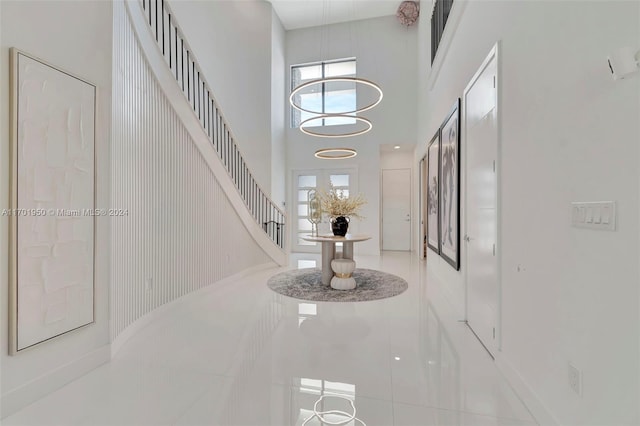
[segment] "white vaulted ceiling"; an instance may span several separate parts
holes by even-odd
[[[330,24],[390,15],[394,15],[401,1],[397,0],[266,0],[271,3],[286,30]]]

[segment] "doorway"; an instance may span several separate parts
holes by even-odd
[[[327,190],[330,184],[337,190],[347,197],[352,193],[357,193],[357,168],[336,169],[314,170],[293,170],[293,204],[291,225],[292,233],[292,252],[320,253],[320,243],[305,241],[303,237],[312,233],[312,224],[309,218],[309,192],[321,189]],[[327,234],[331,232],[329,223],[326,221],[318,224],[317,231],[321,234]],[[350,229],[358,229],[355,223]],[[339,248],[342,243],[338,243]]]
[[[489,352],[494,355],[499,346],[498,328],[500,309],[500,289],[498,261],[498,175],[499,171],[498,152],[498,46],[496,44],[466,88],[463,95],[464,115],[464,133],[465,176],[466,234],[464,239],[466,246],[466,260],[467,320],[469,326]]]
[[[420,172],[419,189],[419,230],[418,251],[420,259],[426,259],[427,255],[427,219],[426,221],[427,213],[427,181],[428,171],[427,154],[420,160],[419,167]]]
[[[411,169],[382,169],[382,250],[403,251],[411,251]]]

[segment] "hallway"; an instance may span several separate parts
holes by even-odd
[[[112,361],[4,420],[3,425],[299,425],[311,415],[314,404],[321,394],[346,396],[354,401],[358,418],[368,425],[535,425],[535,421],[505,380],[479,342],[453,312],[436,277],[426,275],[426,265],[410,253],[388,253],[381,256],[357,256],[358,266],[381,270],[402,276],[409,282],[409,289],[397,297],[370,302],[342,303],[309,303],[275,294],[265,284],[266,280],[281,269],[269,268],[192,293],[170,306],[162,315],[127,341]],[[298,260],[315,260],[314,255],[292,255],[292,265],[298,265]],[[348,411],[348,404],[340,405],[330,408]]]

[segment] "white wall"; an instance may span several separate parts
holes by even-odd
[[[0,208],[8,208],[9,164],[9,47],[15,47],[97,84],[96,137],[97,208],[110,208],[110,162],[109,155],[111,108],[111,52],[112,14],[110,2],[40,1],[1,1],[0,5],[1,17],[0,83],[2,143],[0,147]],[[95,293],[96,307],[94,324],[52,340],[14,356],[8,356],[8,329],[5,322],[8,317],[6,298],[8,293],[7,262],[0,262],[0,291],[1,295],[0,314],[3,325],[0,329],[0,362],[2,369],[0,384],[2,395],[0,417],[5,417],[23,406],[69,382],[87,371],[108,360],[109,328],[109,219],[101,216],[97,221],[96,236]],[[8,260],[8,217],[0,217],[0,258]]]
[[[286,199],[286,152],[285,127],[287,122],[285,112],[285,101],[286,97],[285,90],[285,78],[287,70],[285,63],[285,30],[276,13],[272,9],[271,42],[271,144],[271,199],[283,210]]]
[[[356,224],[358,232],[371,235],[373,239],[355,246],[356,254],[379,254],[380,161],[379,148],[380,144],[393,144],[414,143],[416,128],[417,77],[416,70],[416,28],[406,28],[399,24],[393,15],[372,19],[332,25],[287,31],[287,73],[290,65],[356,56],[358,76],[374,81],[381,86],[385,98],[376,108],[361,114],[373,122],[373,129],[365,135],[340,139],[321,138],[304,135],[297,129],[290,128],[287,109],[287,159],[290,169],[330,169],[342,167],[357,167],[359,175],[358,189],[366,198],[368,202],[362,210],[363,220]],[[355,148],[358,153],[356,158],[345,160],[318,160],[313,155],[318,149],[339,146]],[[288,200],[291,199],[291,171],[286,175],[289,182]],[[290,80],[288,75],[286,88],[290,89]]]
[[[403,149],[404,150],[390,151],[380,151],[380,170],[389,169],[414,169],[414,154],[413,150],[409,150]]]
[[[113,204],[129,211],[128,215],[114,220],[112,226],[112,271],[111,301],[112,339],[116,338],[129,326],[149,312],[186,294],[253,266],[269,263],[270,259],[249,234],[193,139],[155,78],[138,44],[122,3],[115,1],[114,71],[115,69],[112,154]],[[200,129],[203,140],[207,135]]]
[[[272,44],[272,9],[270,3],[258,0],[236,1],[225,1],[170,0],[170,5],[202,69],[223,114],[227,120],[242,154],[254,176],[266,194],[271,192],[272,120],[271,58]]]
[[[636,2],[589,2],[485,1],[467,3],[436,82],[431,90],[429,78],[430,30],[428,13],[421,15],[419,48],[421,69],[418,149],[417,158],[422,156],[433,133],[495,42],[501,41],[501,159],[502,241],[498,243],[502,257],[502,349],[497,359],[541,406],[528,401],[540,418],[554,419],[561,424],[638,424],[640,361],[639,280],[639,158],[640,76],[613,83],[604,58],[614,49],[628,45],[640,48],[640,5]],[[616,200],[618,204],[618,229],[614,232],[598,232],[570,227],[570,201]],[[451,295],[464,298],[463,270],[457,273],[430,251],[427,267],[453,289]],[[568,361],[583,371],[583,397],[573,394],[567,383]],[[464,299],[457,299],[457,306],[464,307]]]

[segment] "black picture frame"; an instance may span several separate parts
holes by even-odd
[[[427,246],[432,250],[439,254],[440,252],[440,209],[439,205],[440,193],[440,187],[439,183],[440,177],[440,128],[428,144],[427,149],[427,182],[426,186],[427,206],[427,212],[426,216],[427,226]]]
[[[459,97],[440,127],[440,173],[439,186],[440,190],[439,197],[440,245],[440,255],[456,270],[460,270],[460,136],[460,109],[461,101]]]

